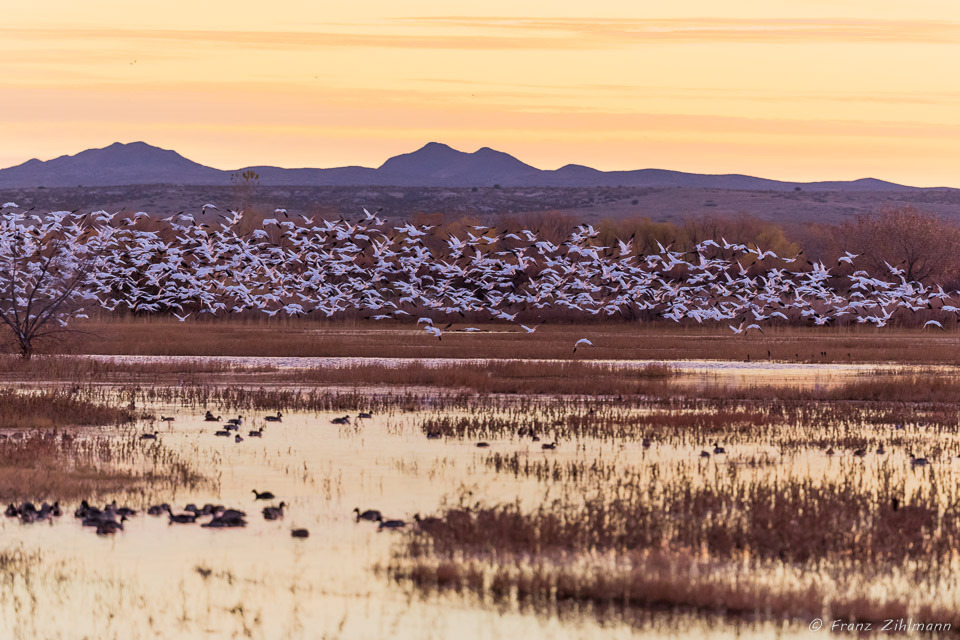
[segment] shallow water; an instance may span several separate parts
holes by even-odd
[[[801,386],[812,386],[843,382],[869,375],[920,372],[953,375],[960,373],[960,368],[947,365],[919,366],[896,364],[831,363],[823,364],[812,364],[769,361],[699,360],[695,359],[663,360],[620,360],[584,359],[577,362],[628,369],[640,369],[652,365],[669,366],[682,375],[681,381],[690,384],[720,383],[735,386],[745,386],[774,383]],[[499,359],[404,358],[350,357],[210,356],[90,355],[83,356],[107,362],[132,363],[213,362],[240,367],[273,367],[279,369],[318,368],[335,368],[363,365],[373,365],[399,368],[416,363],[428,367],[435,367],[456,364],[466,366],[491,362],[516,362],[554,364],[568,361],[545,359],[536,360],[528,359],[505,360]]]
[[[223,637],[282,638],[546,638],[695,637],[726,638],[815,637],[800,624],[784,626],[683,615],[652,614],[643,626],[587,614],[558,616],[504,609],[457,594],[423,597],[394,583],[374,568],[388,563],[403,534],[377,530],[376,524],[354,521],[353,507],[381,509],[385,516],[411,520],[414,514],[435,513],[444,501],[466,489],[481,501],[530,501],[541,494],[535,479],[494,472],[484,461],[492,453],[522,452],[534,459],[594,459],[601,456],[623,466],[689,458],[706,481],[751,456],[772,452],[757,445],[733,450],[726,456],[694,463],[699,447],[667,443],[645,452],[639,443],[585,438],[546,452],[536,443],[511,437],[491,441],[491,449],[477,449],[474,441],[426,440],[417,423],[425,414],[395,412],[341,427],[329,423],[338,413],[285,412],[282,423],[264,423],[265,412],[247,416],[242,443],[213,435],[219,424],[202,421],[203,410],[158,404],[147,409],[177,418],[159,427],[161,443],[182,453],[216,482],[212,487],[194,492],[130,494],[118,499],[139,509],[167,500],[178,510],[188,503],[220,503],[247,511],[249,525],[244,529],[205,529],[197,525],[178,525],[142,514],[128,521],[125,530],[113,537],[98,537],[72,517],[73,504],[58,522],[23,525],[13,519],[0,519],[0,548],[41,552],[42,560],[3,582],[0,597],[0,637],[21,638],[200,638]],[[848,473],[850,464],[908,466],[902,454],[853,462],[847,455],[830,458],[812,449],[792,459],[789,468],[744,465],[742,473],[836,477]],[[281,500],[290,504],[284,520],[264,521],[259,508]],[[952,462],[937,468],[947,479],[960,475],[960,466]],[[277,501],[254,501],[252,489],[274,491]],[[309,528],[307,540],[290,538],[291,528]],[[265,425],[263,439],[248,438],[246,431]],[[922,483],[922,477],[904,471],[906,483]],[[152,431],[155,425],[141,424],[138,429]]]

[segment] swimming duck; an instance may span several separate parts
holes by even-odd
[[[358,507],[353,510],[356,514],[357,521],[361,520],[376,521],[380,521],[382,517],[381,513],[377,510],[365,510],[362,513]]]
[[[383,520],[382,517],[379,521],[379,525],[378,530],[389,529],[393,530],[402,528],[406,526],[406,524],[404,521],[395,519]]]

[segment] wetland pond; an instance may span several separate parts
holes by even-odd
[[[819,637],[807,625],[824,614],[847,620],[909,616],[920,622],[958,625],[960,561],[957,555],[960,454],[956,406],[759,400],[496,396],[361,388],[279,389],[89,386],[72,392],[138,410],[139,420],[126,426],[65,428],[73,439],[107,438],[117,449],[116,465],[149,467],[162,447],[205,479],[195,484],[160,483],[119,488],[98,496],[97,505],[115,500],[138,511],[115,536],[99,536],[73,516],[79,500],[65,502],[62,517],[26,524],[11,516],[0,521],[0,638],[506,638]],[[146,515],[146,507],[167,502],[180,514],[186,504],[220,504],[247,512],[244,528],[213,529]],[[859,367],[784,370],[784,380],[797,385],[832,384],[868,373]],[[681,376],[769,377],[769,368],[692,367]],[[356,519],[354,509],[374,509],[408,524],[397,531]],[[214,435],[226,419],[242,415],[241,441]],[[265,520],[262,507],[287,503],[282,519]],[[297,366],[258,359],[233,365]],[[276,500],[256,500],[252,490],[274,492]],[[295,528],[309,529],[308,539],[290,537]],[[208,410],[223,417],[219,422],[204,421]],[[282,421],[265,421],[279,409]],[[157,430],[157,441],[139,438]]]

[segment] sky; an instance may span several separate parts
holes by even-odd
[[[168,0],[157,2],[47,0],[42,3],[5,3],[0,29],[0,167],[141,139],[221,170],[259,164],[291,167],[378,166],[387,158],[437,140],[467,152],[488,145],[545,170],[576,162],[605,170],[653,167],[703,173],[741,173],[791,181],[880,178],[917,186],[959,186],[960,117],[960,3],[950,0],[810,0],[553,1],[441,2],[437,0],[275,1]]]

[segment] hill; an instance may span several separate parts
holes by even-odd
[[[627,171],[602,171],[581,165],[569,164],[555,170],[542,170],[527,164],[509,154],[486,147],[468,154],[434,141],[413,152],[392,157],[377,168],[352,166],[333,168],[285,168],[269,166],[242,167],[231,171],[221,170],[196,163],[171,150],[166,150],[141,142],[111,144],[103,149],[92,149],[46,161],[32,159],[22,164],[0,170],[0,188],[73,187],[94,187],[161,184],[222,186],[229,185],[231,174],[249,169],[258,172],[261,186],[340,186],[451,187],[545,187],[578,188],[609,187],[711,189],[759,191],[793,191],[798,188],[814,191],[919,191],[915,188],[870,178],[851,181],[792,183],[736,174],[718,175],[697,174],[659,169],[643,169]]]

